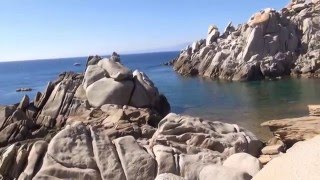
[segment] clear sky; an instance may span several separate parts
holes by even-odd
[[[107,54],[113,51],[124,53],[130,53],[146,51],[177,50],[188,43],[205,37],[209,24],[215,24],[222,30],[231,21],[235,24],[246,22],[253,13],[268,7],[279,9],[287,5],[288,0],[167,0],[0,0],[0,61],[35,59],[62,57],[86,56],[90,54]]]

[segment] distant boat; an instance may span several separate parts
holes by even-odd
[[[74,63],[74,66],[81,66],[81,64],[79,63]]]
[[[34,90],[31,88],[19,88],[15,90],[17,91],[15,92],[21,92],[30,91]]]

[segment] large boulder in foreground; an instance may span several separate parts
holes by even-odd
[[[249,179],[259,168],[256,159],[251,155],[259,152],[259,146],[251,146],[259,144],[254,136],[249,132],[236,125],[219,122],[208,121],[193,117],[174,114],[167,115],[159,124],[157,129],[147,124],[154,116],[141,113],[137,116],[138,112],[148,111],[142,109],[123,107],[115,105],[104,105],[99,109],[95,109],[70,117],[67,121],[67,125],[52,138],[46,141],[36,140],[8,146],[0,151],[2,159],[0,165],[0,173],[4,179],[55,179],[101,179],[105,180],[132,179],[142,180],[149,179],[164,179],[168,178],[179,179],[208,179],[215,173],[214,177],[228,177],[232,179]],[[239,157],[235,153],[241,153]],[[14,168],[14,173],[10,171]]]
[[[276,158],[271,161],[259,172],[254,176],[253,180],[277,180],[290,179],[294,180],[307,179],[319,179],[320,175],[320,170],[319,172],[320,166],[319,162],[320,160],[320,136],[317,136],[309,140],[297,143],[284,154]]]

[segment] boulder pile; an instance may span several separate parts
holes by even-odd
[[[0,148],[18,141],[29,139],[33,139],[53,135],[56,130],[64,127],[68,118],[73,115],[77,115],[91,109],[99,108],[105,104],[113,104],[121,106],[129,106],[148,109],[150,114],[157,119],[152,125],[156,125],[159,120],[170,112],[170,105],[167,101],[166,97],[158,92],[152,81],[144,73],[137,71],[132,72],[120,63],[120,56],[115,53],[109,58],[102,58],[98,56],[89,57],[86,70],[83,74],[71,72],[65,72],[60,74],[57,80],[49,82],[43,93],[38,92],[33,100],[26,95],[22,98],[20,103],[8,106],[0,107]]]
[[[221,34],[216,26],[209,26],[207,38],[195,42],[181,51],[173,64],[173,69],[183,75],[195,76],[197,75],[212,78],[239,81],[246,81],[279,78],[290,75],[308,77],[318,77],[320,73],[320,46],[319,42],[320,38],[320,29],[318,25],[320,22],[320,1],[294,1],[284,8],[279,12],[273,9],[267,8],[253,15],[248,22],[235,27],[230,22]]]
[[[90,110],[79,115],[70,117],[67,121],[67,125],[62,129],[51,139],[34,139],[11,144],[1,150],[0,173],[4,179],[48,179],[52,178],[61,179],[153,179],[164,179],[172,177],[191,179],[209,179],[213,177],[227,177],[241,179],[249,179],[261,169],[261,164],[256,157],[262,145],[251,133],[236,125],[211,121],[207,121],[197,118],[170,113],[158,123],[157,128],[148,125],[147,120],[151,118],[146,109],[139,109],[132,107],[123,107],[115,105],[103,105],[100,109]]]

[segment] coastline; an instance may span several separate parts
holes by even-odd
[[[137,70],[133,72],[123,65],[118,54],[114,53],[110,58],[103,58],[99,56],[92,56],[88,58],[86,71],[82,73],[66,72],[59,75],[58,79],[48,83],[46,90],[42,93],[38,92],[33,101],[28,96],[24,96],[20,102],[14,105],[1,108],[0,151],[2,158],[0,165],[0,173],[4,179],[18,178],[23,179],[37,179],[53,177],[61,178],[65,176],[72,177],[84,176],[93,179],[105,179],[110,176],[119,179],[133,179],[176,178],[194,179],[214,176],[222,178],[241,177],[250,179],[260,172],[263,166],[268,167],[268,162],[282,156],[280,155],[293,145],[287,143],[286,139],[274,137],[267,142],[263,143],[251,132],[234,123],[226,123],[218,121],[212,121],[190,116],[171,113],[170,105],[165,96],[160,94],[156,86],[146,74]],[[303,137],[307,139],[314,137],[316,133]],[[311,113],[317,113],[316,108]],[[108,168],[112,163],[113,169]]]
[[[87,58],[72,58],[67,61],[62,59],[29,62],[27,71],[13,63],[9,65],[16,68],[17,76],[40,84],[46,78],[55,76],[55,80],[49,81],[42,92],[33,86],[18,87],[15,93],[25,94],[19,101],[10,105],[0,106],[0,179],[11,180],[69,179],[120,180],[219,180],[318,179],[320,175],[320,107],[319,103],[320,73],[320,47],[317,42],[320,38],[320,1],[293,0],[288,6],[279,11],[268,8],[254,14],[248,22],[235,27],[230,22],[222,34],[214,24],[209,27],[206,39],[199,40],[182,50],[178,56],[168,63],[162,64],[157,61],[170,57],[175,53],[162,53],[152,62],[155,53],[143,54],[146,58],[141,60],[142,54],[119,56],[115,51],[109,56],[92,55]],[[0,67],[0,72],[5,76],[0,82],[13,80],[10,68]],[[129,56],[137,62],[125,60],[125,56]],[[164,66],[172,65],[171,74]],[[29,74],[30,69],[35,67],[40,69]],[[59,68],[65,68],[66,63],[68,70],[61,72]],[[65,62],[58,65],[53,66],[56,61]],[[46,77],[40,76],[46,72]]]

